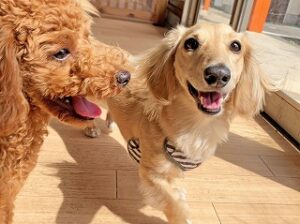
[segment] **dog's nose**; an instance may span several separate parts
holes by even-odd
[[[117,73],[116,76],[117,83],[122,86],[123,86],[127,85],[130,80],[131,76],[131,74],[127,71],[121,71]]]
[[[204,78],[206,82],[208,85],[217,87],[221,88],[225,86],[229,81],[231,77],[231,73],[229,69],[223,64],[218,64],[216,65],[210,66],[205,69],[204,74]]]

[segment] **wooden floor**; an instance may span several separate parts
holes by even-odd
[[[53,223],[62,224],[119,224],[123,223],[138,224],[161,224],[166,223],[163,214],[143,204],[137,189],[138,178],[136,165],[128,156],[124,147],[124,143],[118,130],[108,135],[103,120],[99,119],[98,124],[102,129],[103,133],[100,138],[90,139],[83,136],[82,130],[77,129],[63,125],[55,120],[51,122],[49,129],[50,133],[42,148],[37,166],[33,171],[17,199],[15,213],[15,224],[49,224]],[[265,122],[262,117],[259,116],[253,120],[236,119],[232,126],[229,141],[218,149],[217,154],[194,171],[188,172],[182,184],[186,186],[194,224],[300,224],[300,162],[299,153],[275,130]],[[132,52],[137,53],[152,46],[162,37],[164,30],[145,24],[123,22],[115,20],[97,19],[95,26],[95,32],[98,38],[106,42],[116,44]]]

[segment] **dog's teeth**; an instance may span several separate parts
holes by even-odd
[[[70,101],[67,97],[64,101],[65,103],[70,104]]]
[[[203,105],[204,103],[204,97],[201,96],[200,99],[201,104]]]

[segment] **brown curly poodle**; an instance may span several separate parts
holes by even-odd
[[[88,101],[85,97],[94,96],[101,98],[112,96],[116,94],[126,85],[130,78],[130,67],[127,63],[128,54],[117,47],[108,46],[95,40],[92,36],[90,30],[91,20],[87,12],[94,12],[90,2],[82,0],[0,0],[0,7],[0,224],[12,223],[13,205],[16,196],[28,175],[35,165],[40,147],[47,133],[47,125],[50,117],[54,116],[63,122],[85,126],[100,113],[100,109],[94,104]]]

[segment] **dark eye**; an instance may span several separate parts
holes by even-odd
[[[69,56],[70,52],[67,48],[64,48],[58,51],[58,52],[53,55],[53,57],[57,60],[62,61],[64,60]]]
[[[240,52],[241,50],[241,43],[238,41],[233,41],[230,45],[230,50],[234,52]]]
[[[199,46],[199,42],[194,38],[190,38],[186,40],[184,44],[184,48],[189,51],[193,51],[197,49]]]

